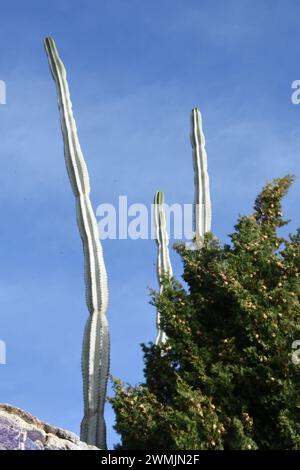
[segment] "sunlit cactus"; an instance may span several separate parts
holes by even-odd
[[[169,255],[169,237],[168,237],[164,205],[164,194],[161,192],[156,192],[154,199],[154,217],[156,234],[157,250],[157,277],[160,288],[160,294],[163,290],[163,279],[165,276],[172,277],[173,273]],[[160,324],[160,314],[157,309],[156,325],[157,327],[157,334],[155,342],[156,345],[161,345],[166,341],[167,337]]]
[[[193,154],[194,177],[195,189],[194,203],[193,228],[195,232],[195,241],[196,247],[201,246],[203,239],[205,233],[211,230],[211,205],[209,183],[209,178],[207,168],[207,156],[205,148],[205,139],[202,127],[202,118],[199,109],[193,108],[191,115],[191,131],[190,135]]]
[[[73,114],[65,67],[59,56],[54,40],[50,38],[45,38],[45,46],[51,71],[56,84],[62,132],[63,136],[65,161],[71,185],[76,201],[77,221],[83,245],[86,294],[86,302],[90,314],[85,327],[82,355],[82,365],[84,400],[84,415],[81,425],[81,439],[89,444],[95,445],[102,449],[106,449],[106,430],[104,418],[104,409],[109,369],[109,335],[106,314],[108,299],[107,277],[96,219],[92,208],[89,196],[90,192],[89,176],[78,138],[76,125]]]

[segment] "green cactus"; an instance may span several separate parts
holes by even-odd
[[[157,251],[157,277],[161,294],[163,290],[163,283],[162,281],[164,276],[168,276],[171,278],[173,274],[169,253],[168,245],[169,243],[164,206],[164,192],[156,192],[154,199],[154,217],[156,233]],[[157,334],[155,342],[156,345],[161,345],[166,341],[167,337],[160,325],[160,314],[157,310],[156,324],[157,328]]]
[[[86,324],[84,333],[82,355],[82,365],[84,400],[84,415],[81,425],[81,439],[89,444],[95,445],[102,449],[106,449],[106,428],[104,418],[104,408],[109,370],[109,334],[106,314],[108,299],[107,275],[95,216],[90,201],[90,187],[88,173],[78,138],[76,125],[73,115],[71,102],[65,67],[59,56],[54,40],[50,37],[45,39],[45,47],[52,75],[56,84],[62,132],[63,136],[65,161],[72,189],[75,196],[76,204],[77,221],[83,245],[86,294],[86,301],[89,312],[89,317]]]
[[[194,206],[194,213],[193,222],[194,226],[196,247],[201,246],[203,239],[205,233],[211,230],[211,205],[208,173],[207,168],[207,156],[205,148],[205,139],[202,127],[202,118],[199,109],[194,108],[191,113],[191,131],[190,135],[193,154],[194,178],[195,187]]]

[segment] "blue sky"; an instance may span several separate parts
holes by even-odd
[[[116,203],[119,195],[127,195],[129,203],[151,203],[155,190],[164,190],[168,203],[193,201],[193,175],[189,134],[189,115],[192,107],[199,106],[202,112],[207,147],[213,217],[213,232],[224,242],[232,231],[238,215],[251,212],[256,195],[267,181],[292,172],[298,177],[284,202],[284,215],[292,220],[285,233],[299,227],[299,203],[300,107],[291,103],[291,83],[300,77],[299,21],[300,5],[297,0],[143,0],[54,0],[50,2],[2,0],[0,6],[0,78],[7,84],[7,104],[0,106],[0,208],[1,212],[0,277],[0,339],[7,343],[7,364],[0,366],[0,400],[26,409],[42,419],[78,433],[82,412],[82,391],[80,365],[82,333],[87,314],[84,297],[82,248],[75,219],[74,202],[65,168],[55,89],[43,47],[43,36],[54,36],[66,66],[80,139],[90,174],[93,204],[95,208],[101,203]],[[154,241],[104,240],[103,247],[109,279],[110,299],[108,314],[111,334],[111,373],[134,385],[143,379],[143,364],[140,343],[151,341],[155,338],[155,311],[148,303],[147,287],[156,287],[155,261],[156,249]],[[106,407],[109,447],[119,440],[112,429],[114,418],[111,409]],[[176,253],[171,253],[175,274],[180,277],[181,265]]]

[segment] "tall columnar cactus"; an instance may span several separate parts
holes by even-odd
[[[64,145],[64,153],[67,170],[76,201],[77,221],[83,244],[86,293],[86,301],[89,312],[89,317],[85,326],[82,355],[82,365],[84,400],[84,415],[81,425],[81,439],[86,442],[97,446],[102,449],[106,448],[106,430],[104,418],[104,409],[109,369],[109,335],[106,314],[108,299],[107,275],[104,262],[101,244],[99,240],[98,227],[89,197],[90,191],[89,176],[78,138],[76,125],[73,114],[65,67],[59,56],[54,40],[50,38],[45,38],[45,47],[51,70],[57,89],[58,101]]]
[[[167,230],[166,220],[164,208],[164,194],[161,192],[156,192],[154,199],[154,216],[156,233],[157,251],[157,277],[160,288],[160,294],[163,290],[163,277],[166,276],[172,277],[173,273],[169,255],[169,251],[168,247],[169,241]],[[160,324],[160,314],[158,310],[156,322],[157,328],[157,336],[155,342],[156,345],[161,345],[166,341],[167,337]]]
[[[191,132],[190,134],[193,153],[194,177],[195,186],[194,207],[194,217],[193,221],[196,241],[196,247],[201,246],[204,234],[211,230],[211,205],[209,185],[209,180],[207,168],[207,156],[205,148],[205,139],[202,127],[202,118],[199,109],[193,108],[191,115]]]

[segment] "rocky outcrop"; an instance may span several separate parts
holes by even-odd
[[[83,442],[73,433],[48,424],[40,421],[29,413],[12,406],[4,404],[0,404],[0,450],[100,450],[93,446],[90,446]]]

